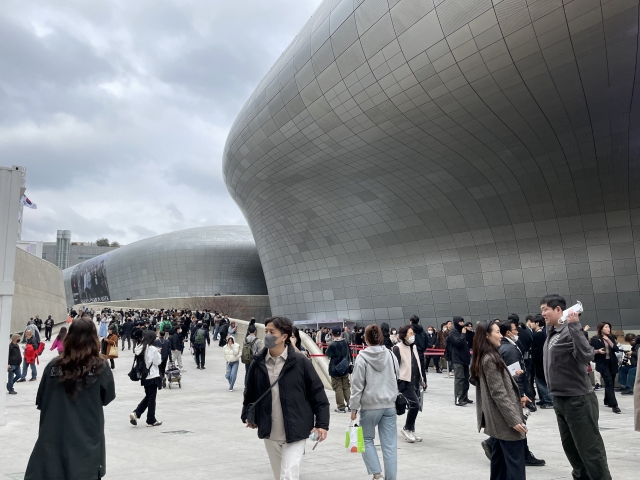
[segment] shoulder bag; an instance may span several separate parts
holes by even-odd
[[[262,395],[258,399],[251,403],[247,407],[247,423],[253,425],[257,425],[256,420],[256,406],[272,389],[282,376],[284,372],[284,364],[278,377]]]

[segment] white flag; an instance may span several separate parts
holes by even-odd
[[[21,203],[22,205],[32,209],[37,209],[37,205],[31,202],[29,198],[24,195],[23,195],[21,199]]]

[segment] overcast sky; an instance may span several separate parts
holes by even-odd
[[[27,195],[39,208],[25,211],[22,239],[54,241],[57,229],[71,229],[73,241],[91,241],[103,236],[124,244],[157,234],[203,225],[246,224],[244,217],[226,191],[221,170],[221,158],[227,134],[240,109],[266,73],[309,18],[321,0],[111,0],[107,2],[18,0],[5,4],[0,12],[0,164],[27,166]]]

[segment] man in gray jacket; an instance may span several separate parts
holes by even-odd
[[[583,333],[577,312],[568,313],[565,323],[561,321],[567,303],[564,298],[555,293],[542,298],[540,302],[541,313],[545,319],[547,330],[547,339],[544,345],[543,356],[543,365],[548,388],[553,400],[563,448],[567,457],[573,468],[573,478],[577,480],[611,480],[605,448],[598,426],[599,410],[597,400],[587,373],[587,367],[594,357],[594,351]]]

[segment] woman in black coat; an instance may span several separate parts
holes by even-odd
[[[248,428],[258,429],[258,437],[264,441],[275,479],[279,480],[282,472],[287,471],[291,478],[298,478],[300,464],[305,450],[306,439],[313,433],[317,433],[318,441],[323,441],[326,437],[329,426],[330,414],[330,405],[322,383],[310,360],[295,350],[291,343],[293,332],[293,323],[287,317],[273,317],[265,321],[265,347],[254,359],[249,368],[241,418]],[[255,417],[252,422],[248,416],[250,404],[255,405]]]
[[[25,480],[57,479],[74,480],[90,480],[102,478],[106,473],[106,454],[103,407],[109,404],[115,397],[115,388],[113,376],[108,364],[100,354],[100,344],[93,321],[87,316],[73,320],[64,341],[64,351],[46,366],[36,397],[36,404],[40,412],[39,433],[24,476]]]
[[[591,340],[591,344],[595,351],[595,358],[596,370],[601,374],[605,389],[604,405],[612,408],[613,413],[621,413],[615,394],[614,385],[614,380],[618,372],[618,361],[615,353],[619,351],[616,340],[611,334],[611,324],[607,322],[600,322],[597,327],[597,334]]]

